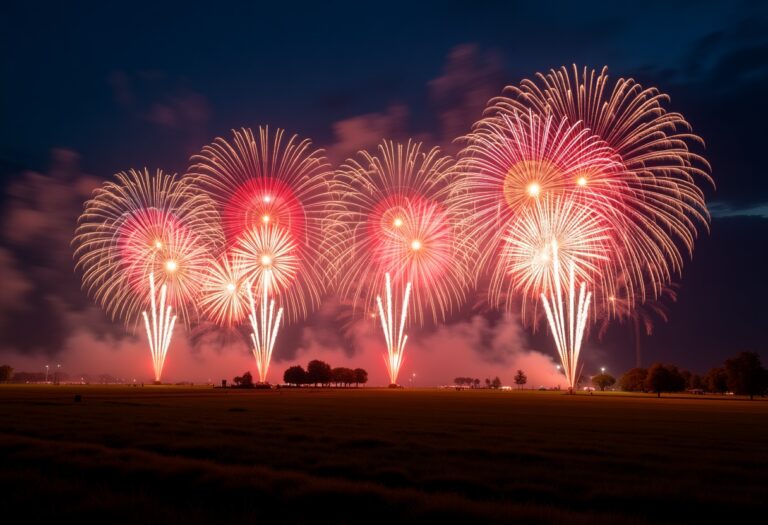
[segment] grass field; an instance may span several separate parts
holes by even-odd
[[[0,495],[4,514],[20,512],[34,521],[72,516],[82,520],[207,523],[246,519],[248,523],[297,522],[476,522],[479,518],[527,523],[621,524],[630,523],[739,523],[749,514],[765,517],[768,510],[768,401],[716,398],[662,398],[622,395],[568,395],[552,392],[326,389],[247,391],[176,387],[4,386],[0,388]],[[82,403],[73,402],[74,393],[82,394]]]

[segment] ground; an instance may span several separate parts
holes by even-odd
[[[14,386],[0,386],[0,492],[4,514],[21,512],[35,521],[73,516],[86,520],[210,523],[245,519],[249,522],[393,522],[495,519],[525,523],[611,524],[622,523],[733,523],[750,514],[765,515],[768,505],[768,401],[699,396],[662,397],[605,393],[568,395],[558,392],[529,392],[362,389],[319,389],[251,391],[180,387]]]

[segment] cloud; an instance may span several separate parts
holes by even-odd
[[[468,133],[471,127],[481,116],[489,99],[500,94],[503,85],[503,72],[501,56],[497,53],[488,51],[484,52],[475,44],[463,44],[453,48],[447,57],[442,75],[429,82],[429,90],[440,119],[440,135],[444,148],[453,150],[452,143],[453,139]]]
[[[764,203],[748,206],[739,206],[720,201],[710,203],[709,208],[711,215],[715,218],[740,217],[755,217],[768,218],[768,203]]]
[[[113,72],[109,78],[114,98],[118,105],[138,119],[152,124],[162,129],[169,129],[197,135],[205,130],[213,114],[209,101],[204,95],[190,88],[182,78],[169,75],[161,71],[141,71],[133,73],[119,70]]]
[[[100,181],[80,171],[78,155],[70,150],[53,150],[48,174],[26,171],[7,186],[2,229],[0,233],[0,272],[4,288],[3,299],[0,303],[0,325],[13,326],[14,330],[4,331],[3,344],[14,351],[52,354],[60,351],[69,330],[67,316],[70,311],[82,309],[88,304],[73,270],[72,250],[70,244],[83,203]]]
[[[406,107],[398,104],[393,104],[383,112],[369,113],[348,118],[337,122],[332,125],[335,138],[335,142],[326,148],[328,157],[336,164],[353,155],[359,150],[374,149],[384,138],[391,139],[397,139],[405,137],[407,130],[409,113]]]

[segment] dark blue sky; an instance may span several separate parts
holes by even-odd
[[[231,128],[269,124],[300,133],[332,149],[342,141],[333,125],[364,114],[390,115],[394,106],[405,110],[397,131],[444,143],[440,114],[451,101],[435,98],[432,81],[445,74],[450,54],[460,46],[474,46],[473,65],[492,95],[534,73],[572,63],[608,68],[613,78],[630,75],[671,95],[670,109],[682,112],[705,140],[718,190],[709,194],[713,212],[712,235],[703,239],[685,272],[678,303],[672,306],[670,319],[648,343],[649,359],[673,360],[694,368],[706,368],[742,348],[761,351],[768,358],[760,327],[768,317],[763,269],[768,238],[768,183],[764,158],[768,112],[768,4],[761,2],[714,2],[704,1],[623,3],[587,2],[474,2],[417,3],[279,3],[233,2],[192,5],[188,3],[65,3],[4,5],[0,19],[0,176],[7,188],[23,169],[48,170],[53,148],[77,151],[81,170],[103,179],[127,168],[148,166],[183,172],[190,154]],[[36,255],[21,241],[6,233],[2,243],[21,268]],[[617,367],[632,364],[631,352],[617,355]],[[624,345],[622,332],[608,335],[614,347]],[[19,196],[4,191],[3,207]],[[13,227],[6,216],[4,230]]]

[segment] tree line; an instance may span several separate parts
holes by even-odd
[[[701,375],[682,370],[674,365],[657,363],[648,368],[634,368],[625,373],[618,381],[620,388],[625,391],[652,392],[660,397],[661,393],[689,391],[719,393],[732,392],[739,395],[748,395],[752,400],[755,395],[764,396],[768,394],[768,371],[763,367],[758,354],[754,352],[743,352],[726,360],[722,366],[712,368],[707,374]],[[595,376],[594,383],[599,376]]]
[[[300,365],[292,366],[285,370],[283,377],[284,382],[297,387],[305,385],[324,386],[349,387],[353,384],[358,387],[368,382],[368,373],[365,369],[359,368],[354,369],[343,367],[332,368],[328,363],[320,360],[313,360],[308,363],[306,370]]]

